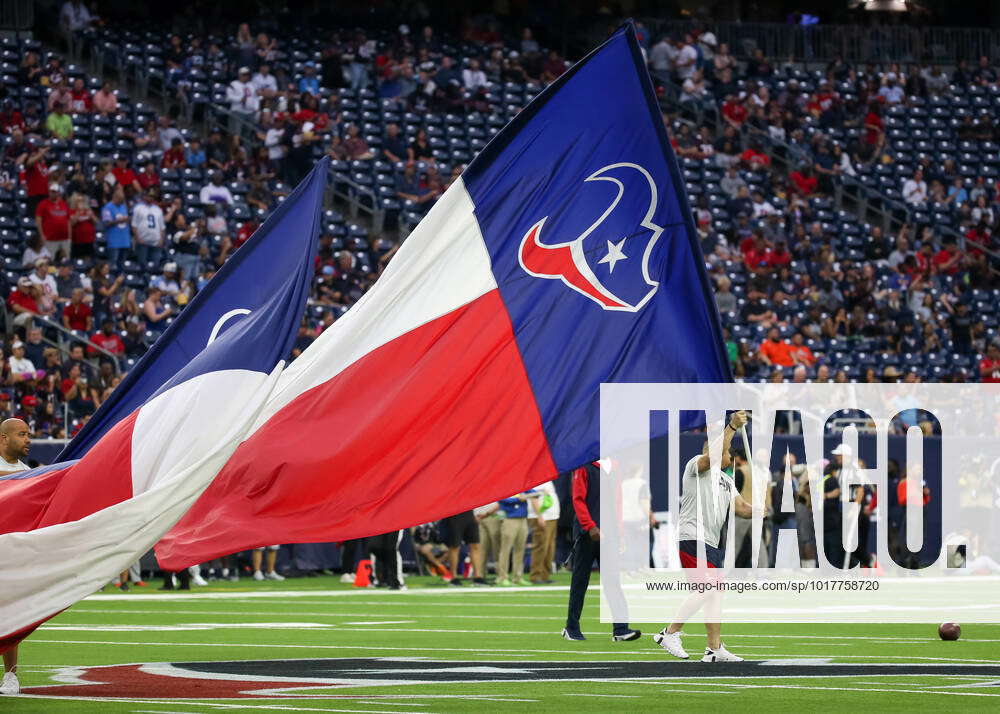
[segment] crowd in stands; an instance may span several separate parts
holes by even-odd
[[[726,332],[727,347],[736,377],[777,381],[1000,381],[997,320],[1000,256],[995,234],[1000,216],[1000,158],[993,118],[1000,101],[1000,84],[989,57],[961,63],[948,74],[938,66],[855,66],[838,59],[816,73],[770,62],[759,50],[739,60],[708,31],[657,40],[646,53],[654,78],[680,87],[675,108],[682,110],[670,126],[673,144],[684,168]],[[835,208],[833,197],[852,182],[907,205],[906,222],[892,235]],[[773,167],[771,150],[778,149],[792,161],[788,172]],[[707,121],[695,131],[685,114]],[[707,119],[715,113],[719,131],[710,130]]]
[[[335,173],[403,223],[416,222],[491,136],[569,65],[563,57],[539,44],[529,27],[507,41],[491,31],[446,37],[431,26],[375,33],[353,30],[285,35],[237,25],[231,35],[139,33],[100,25],[91,17],[63,17],[67,28],[98,49],[130,57],[136,47],[167,92],[252,124],[251,134],[214,128],[203,135],[169,112],[157,113],[103,77],[94,77],[34,40],[4,40],[0,119],[0,238],[12,335],[4,344],[0,414],[28,417],[37,435],[64,436],[78,428],[128,369],[321,155],[332,156]],[[669,115],[665,119],[688,186],[725,329],[726,345],[737,378],[797,381],[998,380],[996,242],[1000,169],[990,111],[1000,96],[996,73],[987,57],[945,73],[940,67],[854,66],[838,60],[818,74],[771,62],[759,52],[737,58],[709,32],[655,40],[640,32],[654,80],[679,85],[678,106],[696,109],[701,125]],[[346,223],[336,210],[325,215],[315,288],[295,349],[296,355],[363,294],[394,250],[395,240]],[[834,208],[833,195],[849,180],[887,192],[910,206],[908,222],[892,235]],[[50,322],[74,332],[85,355],[79,364],[53,345],[58,337]],[[773,150],[789,146],[794,165],[787,173],[772,165]],[[974,108],[962,117],[952,106]]]

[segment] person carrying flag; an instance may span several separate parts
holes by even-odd
[[[11,418],[0,423],[0,478],[30,469],[23,461],[28,455],[31,446],[28,425],[21,419]],[[15,645],[3,652],[4,673],[0,689],[0,695],[12,695],[20,693],[20,685],[16,675],[18,647]]]
[[[733,479],[723,472],[733,464],[730,448],[733,437],[748,421],[745,411],[736,411],[724,429],[720,470],[711,468],[708,440],[700,454],[687,461],[682,480],[682,492],[678,528],[679,556],[683,568],[700,569],[697,574],[688,574],[689,581],[716,584],[720,582],[725,553],[722,537],[727,527],[731,494],[734,498],[734,509],[737,517],[752,518],[752,507],[736,490]],[[701,592],[693,592],[682,604],[672,624],[653,636],[654,642],[671,654],[682,659],[690,658],[681,643],[681,630],[686,621],[700,609],[705,608],[706,618],[715,621],[706,621],[707,645],[702,662],[737,662],[743,659],[727,651],[721,640],[721,624],[718,617],[721,605],[721,590],[710,587]],[[700,548],[704,548],[705,560],[699,557]]]

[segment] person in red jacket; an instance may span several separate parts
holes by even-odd
[[[572,471],[572,501],[575,515],[574,524],[574,542],[572,554],[572,575],[566,625],[562,632],[564,638],[571,641],[586,640],[580,628],[580,618],[594,563],[599,556],[600,529],[599,525],[600,503],[600,466],[595,462]],[[642,632],[630,628],[628,623],[613,623],[612,642],[633,641],[640,637]]]

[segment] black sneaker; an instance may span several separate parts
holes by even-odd
[[[641,637],[641,631],[631,629],[618,633],[614,633],[612,636],[612,641],[617,642],[632,641]]]
[[[586,639],[582,633],[582,632],[577,629],[573,630],[567,628],[563,628],[561,635],[564,639],[571,641],[585,641]]]
[[[461,578],[455,577],[450,581],[450,585],[455,586],[461,586],[463,585],[463,581]]]
[[[479,577],[475,577],[477,578],[473,578],[472,583],[475,586],[489,586],[489,584],[485,578]]]

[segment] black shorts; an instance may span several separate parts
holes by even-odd
[[[462,543],[471,544],[479,544],[479,526],[472,511],[468,511],[443,519],[442,524],[444,532],[445,542],[451,548],[459,547]]]

